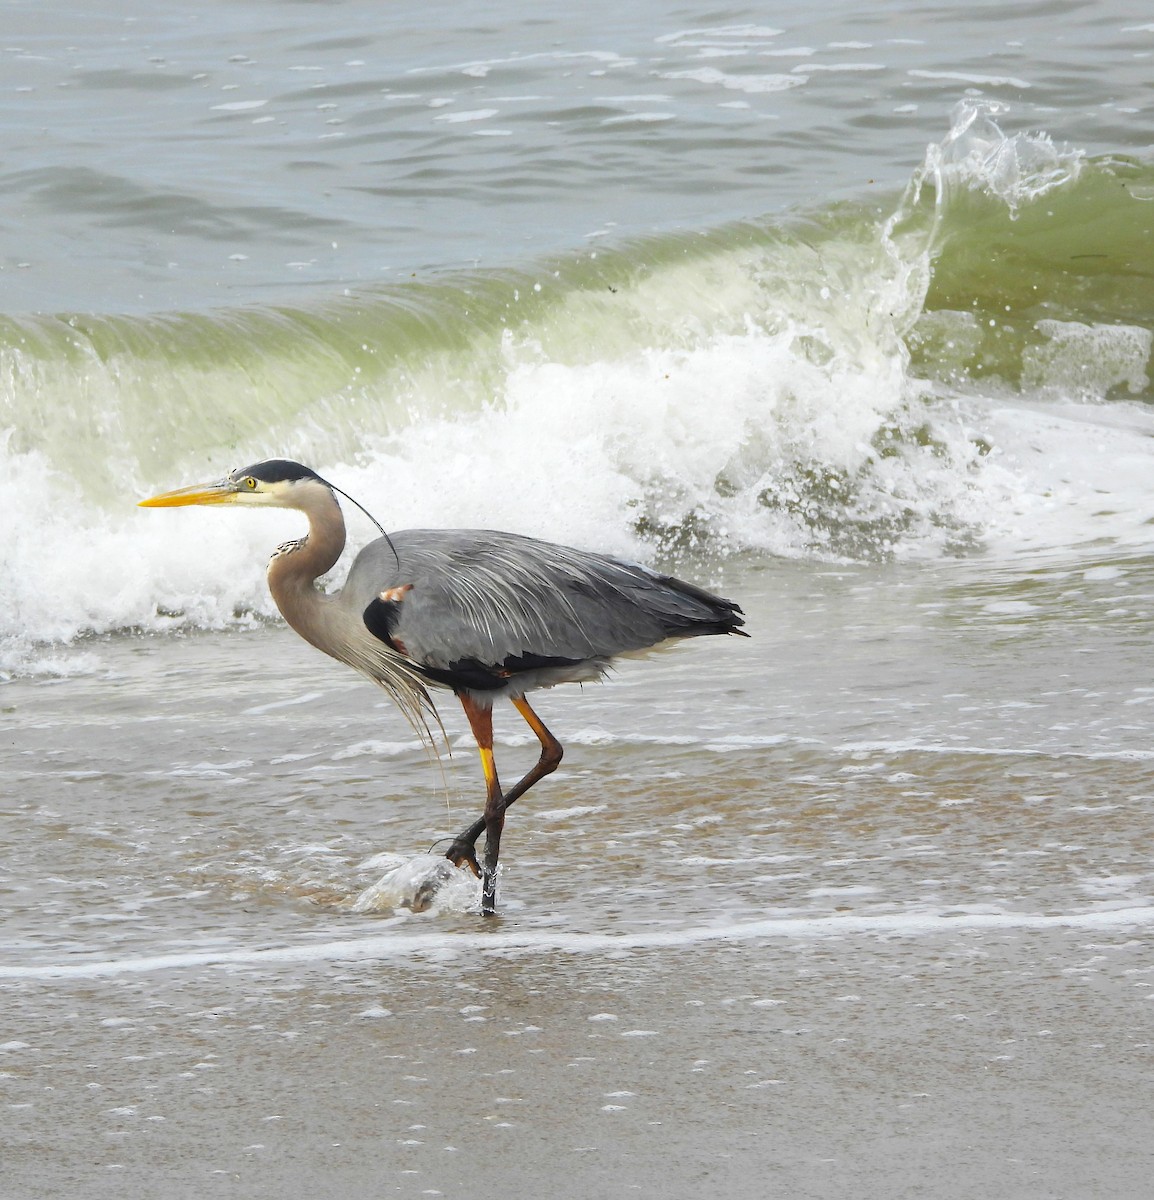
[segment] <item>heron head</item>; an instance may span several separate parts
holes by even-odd
[[[164,507],[235,503],[255,506],[300,508],[306,491],[312,491],[311,485],[318,484],[326,488],[331,487],[310,468],[289,460],[269,459],[230,472],[225,478],[215,482],[195,485],[162,493],[139,502],[143,507]]]

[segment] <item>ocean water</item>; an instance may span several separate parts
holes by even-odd
[[[1154,640],[1154,162],[1150,132],[1154,24],[1115,2],[766,7],[205,2],[120,3],[100,6],[7,4],[0,22],[0,783],[5,832],[0,1076],[6,1196],[564,1195],[1065,1196],[1142,1194],[1154,1160],[1142,1092],[1151,1071]],[[454,875],[422,912],[414,889],[438,870],[430,848],[476,815],[484,789],[463,720],[445,698],[446,746],[432,756],[374,689],[281,626],[262,579],[269,551],[300,529],[293,514],[138,510],[135,500],[267,456],[299,457],[355,496],[387,526],[495,526],[635,557],[712,587],[744,605],[752,639],[704,639],[621,669],[606,686],[553,690],[538,707],[568,749],[563,767],[512,809],[503,847],[500,918],[481,921],[474,882]],[[498,762],[507,778],[535,752],[513,711],[498,714]],[[352,547],[376,532],[352,513]]]

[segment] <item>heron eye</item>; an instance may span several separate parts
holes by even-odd
[[[257,487],[257,480],[253,477],[250,476],[245,478],[244,485],[250,490],[255,490]]]

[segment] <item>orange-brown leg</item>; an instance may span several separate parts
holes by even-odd
[[[506,808],[541,779],[555,771],[563,758],[563,747],[543,723],[524,697],[512,699],[513,704],[538,738],[541,745],[541,754],[537,764],[504,796],[504,803]]]
[[[484,814],[477,824],[477,830],[471,839],[456,838],[447,855],[458,865],[464,861],[482,880],[482,914],[491,916],[495,911],[496,872],[504,820],[505,802],[496,770],[493,750],[492,711],[491,705],[479,704],[466,694],[460,694],[460,700],[479,750],[486,784],[486,800]],[[478,868],[475,850],[476,839],[483,828],[486,834],[486,845],[483,869]]]
[[[563,748],[522,696],[511,701],[538,738],[542,751],[536,765],[510,790],[502,795],[496,773],[492,750],[492,708],[482,709],[462,694],[461,701],[480,749],[487,787],[486,814],[455,838],[446,855],[457,866],[466,864],[486,881],[486,885],[495,890],[495,871],[505,809],[542,778],[556,770],[562,759]],[[482,831],[486,831],[486,865],[484,873],[478,867],[475,854],[475,844]],[[483,895],[482,911],[493,912],[493,908],[486,908]],[[497,823],[495,846],[492,830]],[[492,874],[488,869],[492,856]]]

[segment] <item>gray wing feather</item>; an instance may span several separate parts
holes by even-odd
[[[408,530],[389,535],[396,554],[382,538],[363,549],[351,569],[341,600],[362,610],[387,588],[409,585],[397,614],[395,637],[411,660],[442,669],[464,659],[495,665],[522,654],[572,660],[601,659],[645,649],[673,637],[727,631],[742,623],[736,606],[688,584],[658,574],[641,565],[512,534],[477,530]]]

